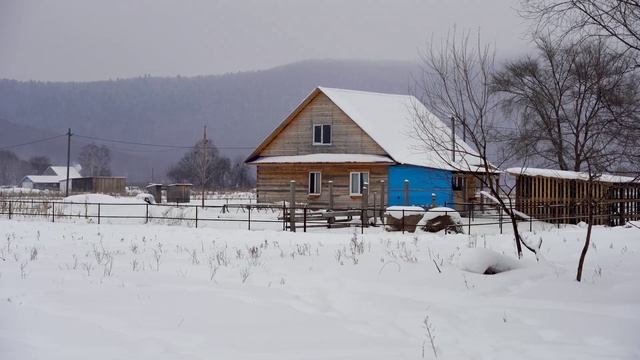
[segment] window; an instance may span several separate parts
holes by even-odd
[[[463,190],[464,184],[464,177],[459,175],[454,175],[452,178],[452,189],[455,191],[459,191]]]
[[[331,145],[331,125],[313,125],[313,145]]]
[[[309,195],[320,195],[321,189],[321,173],[319,172],[309,172],[309,186],[308,191]]]
[[[350,172],[350,196],[358,195],[362,195],[362,191],[364,186],[369,183],[369,172]]]

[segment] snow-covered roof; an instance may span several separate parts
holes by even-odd
[[[323,93],[334,103],[384,150],[395,163],[450,170],[476,171],[481,163],[478,157],[471,155],[465,155],[465,161],[461,161],[462,153],[477,154],[472,148],[456,136],[457,162],[451,162],[451,151],[444,149],[436,153],[433,148],[428,148],[423,140],[419,138],[416,128],[416,121],[418,117],[427,123],[425,127],[431,130],[434,138],[440,143],[445,144],[446,148],[451,148],[451,129],[433,114],[419,101],[414,96],[350,90],[322,87],[318,87],[297,108],[254,152],[249,158],[250,162],[255,163],[255,159],[263,148],[293,119],[295,114],[306,105],[319,93]],[[344,154],[350,156],[357,156],[357,154]]]
[[[415,123],[418,117],[430,124],[426,127],[433,130],[433,137],[443,144],[451,144],[451,129],[434,115],[419,101],[414,96],[360,91],[320,87],[319,89],[326,95],[391,156],[398,163],[451,170],[450,151],[443,150],[439,154],[427,147],[424,142],[418,137]],[[476,153],[466,144],[457,138],[456,146],[470,153]],[[458,161],[457,169],[467,169],[468,165]],[[473,164],[478,166],[479,162],[475,158]]]
[[[60,179],[58,176],[52,175],[29,175],[24,177],[22,181],[28,180],[32,182],[33,183],[59,183]]]
[[[260,157],[248,163],[255,164],[278,163],[394,163],[393,160],[386,156],[363,154],[343,154],[321,153],[313,154],[289,156],[278,156]]]
[[[554,178],[576,180],[581,180],[585,181],[589,180],[589,173],[581,172],[536,168],[523,168],[516,167],[505,170],[510,174],[514,175],[537,176]],[[638,182],[635,178],[608,174],[603,174],[598,177],[597,181],[611,183]]]
[[[50,166],[45,170],[45,174],[50,175],[55,175],[59,176],[61,180],[66,178],[67,171],[67,167],[65,166]],[[82,177],[79,172],[77,168],[73,166],[69,166],[69,178],[78,178]]]

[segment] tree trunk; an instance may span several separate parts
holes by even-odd
[[[586,256],[590,243],[591,236],[593,223],[594,212],[593,207],[593,203],[591,199],[591,188],[590,183],[588,188],[589,194],[588,215],[588,219],[589,223],[588,224],[587,233],[583,249],[582,250],[578,266],[576,279],[579,283],[582,277],[583,267]]]

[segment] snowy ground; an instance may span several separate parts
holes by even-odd
[[[577,227],[539,232],[531,238],[543,237],[541,263],[528,254],[524,260],[514,260],[514,247],[508,235],[479,236],[369,232],[355,235],[348,230],[292,234],[274,230],[198,229],[168,225],[59,223],[1,219],[0,230],[0,359],[416,359],[436,357],[423,322],[428,318],[438,359],[640,359],[640,281],[640,228],[594,228],[594,244],[588,253],[583,284],[573,281],[585,230]],[[481,265],[497,261],[513,270],[494,275],[476,274]]]

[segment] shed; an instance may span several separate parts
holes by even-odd
[[[145,187],[146,192],[150,194],[154,197],[155,203],[160,204],[162,201],[162,191],[163,185],[161,184],[150,184]]]
[[[71,179],[71,187],[74,192],[104,193],[105,194],[124,194],[126,191],[126,177],[99,176],[95,176],[93,177],[84,177]],[[60,182],[63,183],[65,179]]]
[[[516,209],[532,217],[554,223],[566,223],[573,224],[588,220],[589,174],[582,172],[532,168],[510,168],[506,172],[516,177]],[[625,224],[628,220],[640,220],[640,182],[636,178],[607,174],[603,174],[592,184],[591,193],[591,198],[597,202],[594,213],[594,224],[615,226]]]
[[[171,184],[167,186],[167,202],[170,203],[174,202],[177,203],[189,203],[190,199],[192,184],[186,183],[181,183],[179,184]]]

